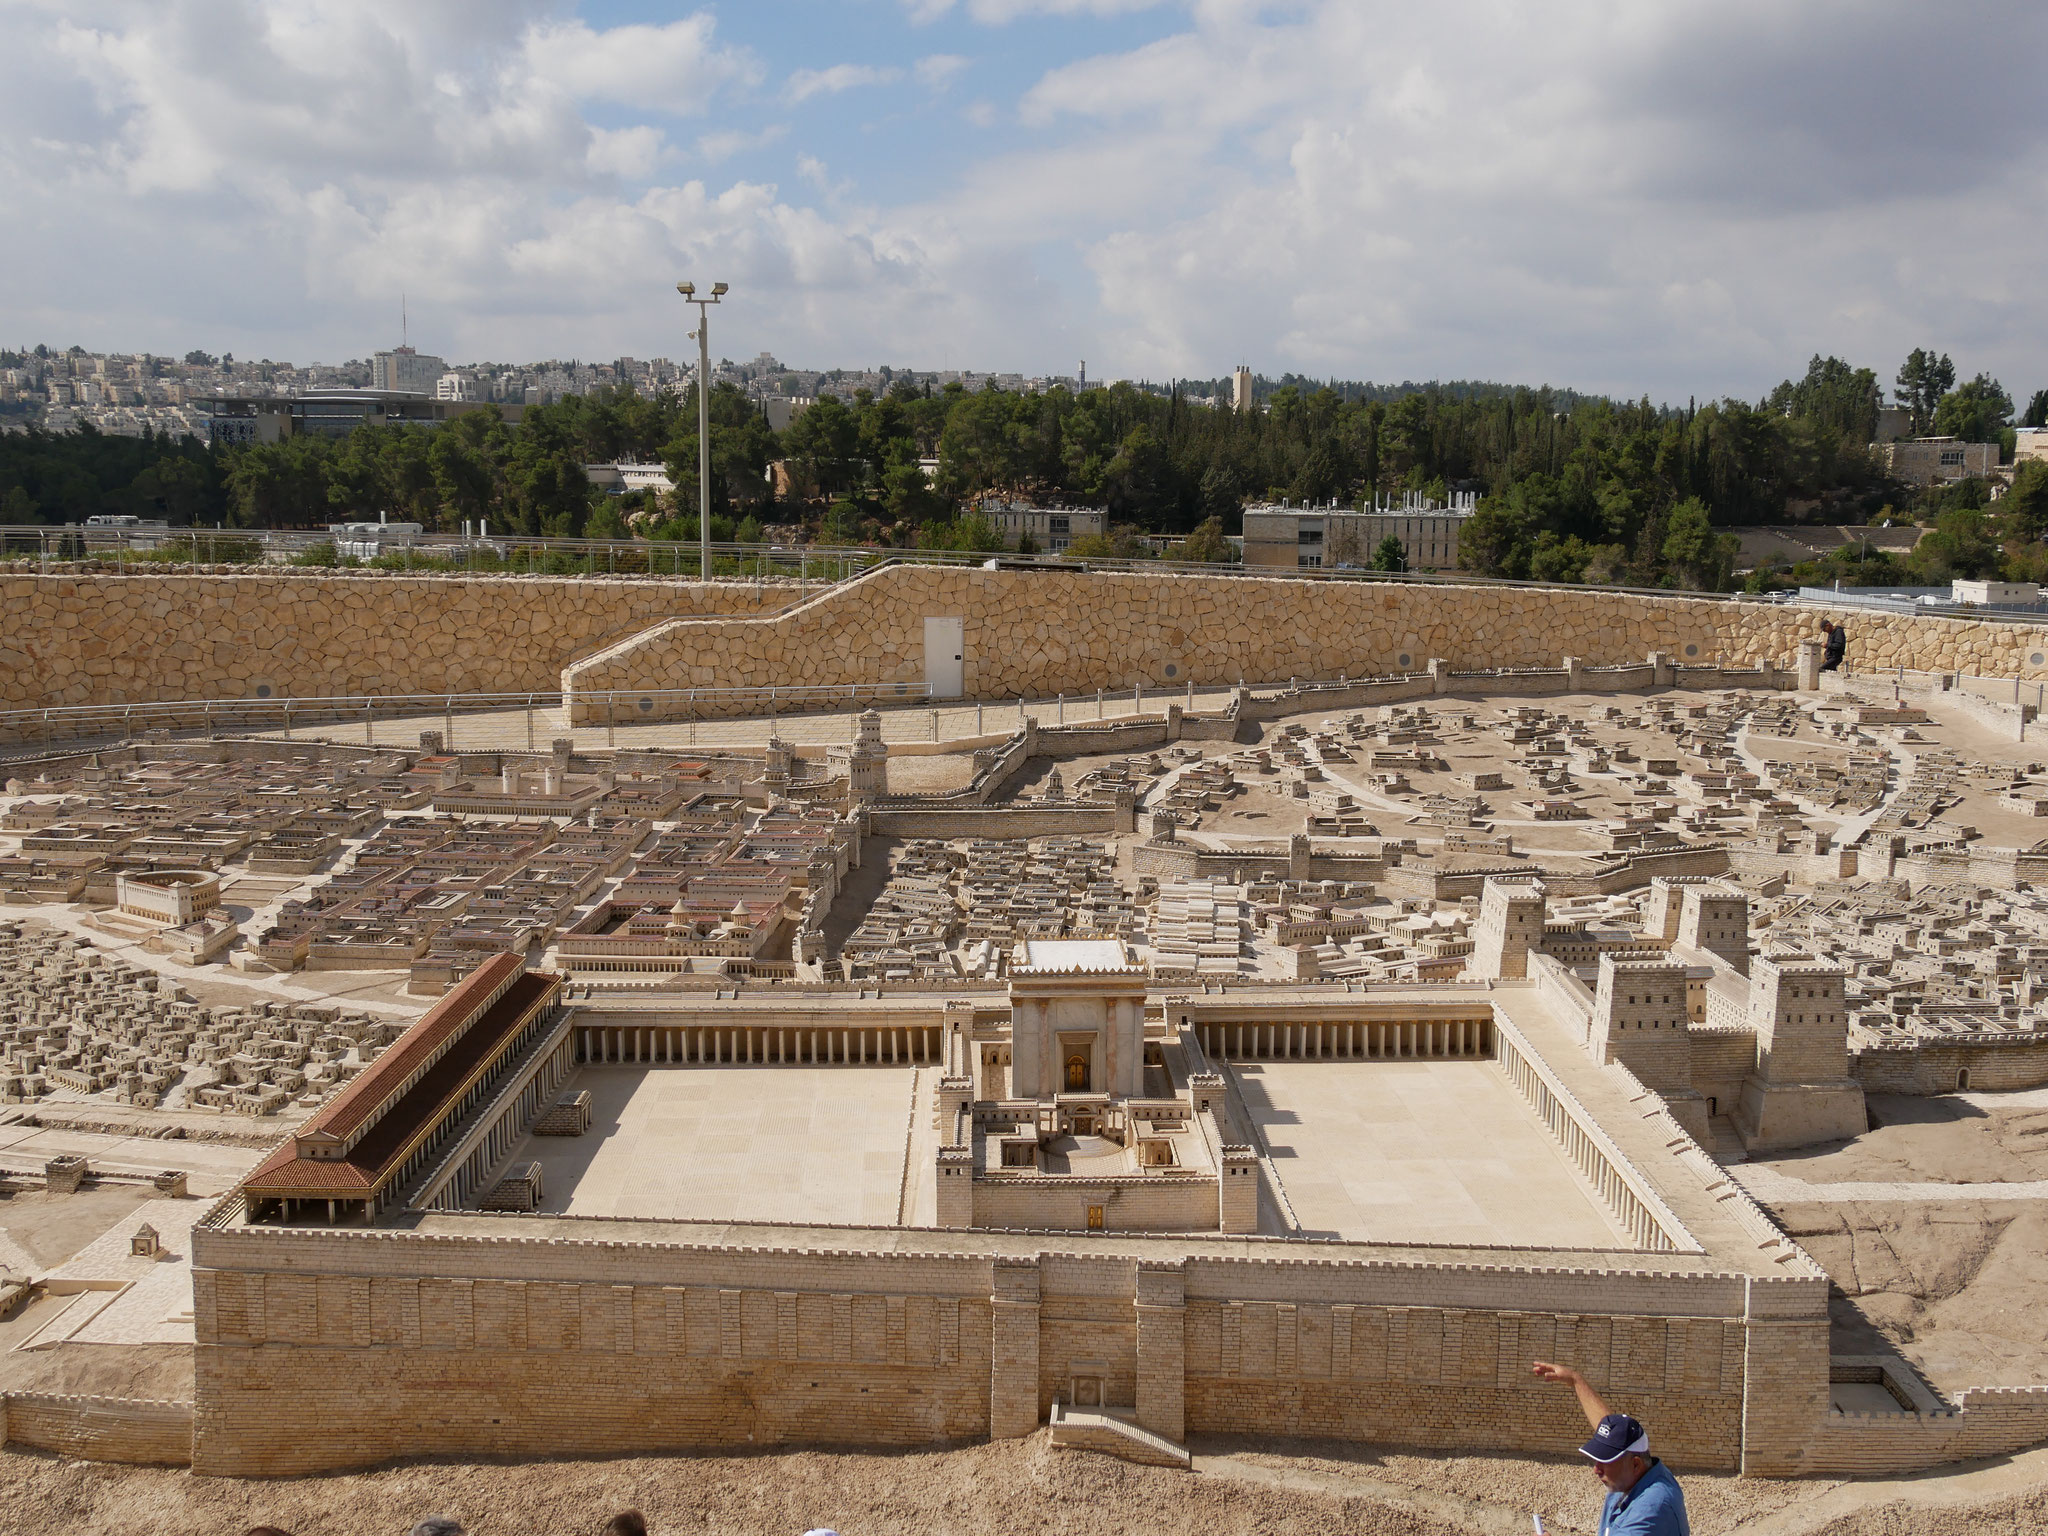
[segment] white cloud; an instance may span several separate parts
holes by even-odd
[[[1040,28],[1064,62],[1032,79],[1004,49],[980,53],[960,128],[923,93],[963,78],[952,54],[924,54],[895,10],[902,64],[806,69],[723,42],[705,10],[663,26],[601,29],[552,0],[76,0],[0,3],[0,204],[9,210],[10,340],[335,359],[384,344],[403,287],[420,344],[455,358],[678,352],[684,325],[665,296],[685,272],[734,283],[721,334],[820,365],[857,359],[1064,370],[1083,355],[1108,375],[1216,374],[1233,362],[1359,377],[1491,377],[1682,397],[1734,389],[1754,397],[1819,350],[1890,372],[1909,346],[1934,344],[2023,394],[2048,382],[2035,339],[2048,330],[2038,254],[2048,243],[2048,144],[2032,62],[2048,53],[2048,9],[1991,0],[1969,28],[1908,0],[1867,0],[1854,14],[1737,0],[1706,10],[1559,0],[1537,12],[1496,1],[1193,0],[1143,28],[1154,41],[1091,58],[1095,27]],[[805,101],[805,153],[784,185],[707,171],[787,135],[785,99]],[[953,0],[924,8],[984,22],[1117,9],[1075,0]],[[914,80],[922,89],[895,126],[862,121],[856,87]],[[686,140],[673,119],[719,103]]]
[[[739,153],[766,147],[786,137],[790,126],[786,123],[773,123],[757,131],[733,130],[720,130],[700,136],[696,143],[697,154],[708,163],[717,164]]]
[[[964,56],[948,54],[935,54],[919,59],[914,67],[914,74],[919,83],[934,91],[945,89],[972,62]]]
[[[1153,8],[1166,0],[965,0],[964,9],[978,23],[1001,26],[1024,16],[1108,16]],[[903,0],[905,10],[913,21],[921,24],[935,21],[951,13],[960,0]]]
[[[584,162],[594,173],[638,181],[649,179],[670,153],[665,136],[659,129],[643,125],[615,130],[593,128],[591,143]]]
[[[748,51],[714,45],[715,22],[708,10],[663,26],[627,25],[596,32],[580,20],[535,25],[524,37],[524,66],[534,80],[550,82],[577,99],[603,101],[663,112],[693,114],[703,113],[712,97],[727,85],[758,80],[761,68]]]
[[[837,94],[853,88],[890,83],[903,77],[900,68],[842,63],[822,70],[802,69],[792,72],[785,85],[785,95],[790,101],[799,103],[819,95]]]

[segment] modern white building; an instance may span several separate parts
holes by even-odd
[[[1998,466],[1999,446],[1995,443],[1975,443],[1949,436],[1906,438],[1878,446],[1887,471],[1899,479],[1918,484],[1931,485],[1948,483],[1974,477],[1987,479]]]
[[[649,490],[666,495],[676,488],[664,464],[627,460],[610,463],[595,463],[582,465],[583,470],[590,483],[614,495]]]
[[[423,531],[422,525],[415,522],[391,522],[380,519],[377,523],[359,522],[329,525],[328,531],[333,541],[337,556],[345,559],[372,560],[389,551],[409,548],[418,542]]]
[[[1476,508],[1476,493],[1454,492],[1448,507],[1410,492],[1398,502],[1390,498],[1364,511],[1334,506],[1253,505],[1243,511],[1244,564],[1289,569],[1368,568],[1381,543],[1390,536],[1400,541],[1408,570],[1454,570],[1460,568],[1460,532]]]
[[[1956,603],[1965,603],[1981,606],[2009,606],[2032,607],[2040,601],[2040,589],[2038,583],[1956,579],[1952,581],[1951,600]]]
[[[409,345],[375,353],[372,360],[372,388],[404,393],[434,396],[441,379],[449,370],[444,359],[415,351]]]
[[[1062,553],[1077,539],[1104,534],[1107,527],[1107,513],[1100,509],[1029,506],[1019,502],[985,503],[979,509],[1003,536],[1007,549],[1019,549],[1026,538],[1042,553]]]

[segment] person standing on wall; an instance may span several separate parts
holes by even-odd
[[[1824,672],[1838,670],[1844,661],[1846,645],[1846,629],[1841,623],[1823,620],[1823,630],[1826,636],[1823,659],[1820,670]]]
[[[1691,1536],[1684,1496],[1675,1478],[1659,1459],[1650,1455],[1647,1431],[1634,1417],[1614,1412],[1585,1378],[1572,1368],[1538,1360],[1532,1364],[1533,1375],[1543,1381],[1572,1386],[1594,1434],[1579,1450],[1591,1460],[1606,1492],[1596,1536]]]

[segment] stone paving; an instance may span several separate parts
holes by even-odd
[[[1604,1248],[1631,1246],[1501,1074],[1488,1062],[1418,1061],[1240,1063],[1233,1066],[1245,1104],[1259,1127],[1290,1203],[1307,1233],[1354,1241],[1529,1245]]]
[[[52,1341],[50,1333],[80,1344],[194,1343],[191,1228],[213,1203],[202,1199],[150,1200],[43,1279],[47,1287],[88,1286],[97,1291],[118,1285],[120,1289],[105,1305],[82,1317],[75,1307],[36,1340],[38,1345]],[[154,1259],[131,1253],[132,1239],[145,1223],[157,1232],[162,1250]]]
[[[916,1073],[909,1067],[726,1066],[696,1067],[585,1067],[562,1092],[590,1091],[593,1127],[582,1137],[530,1137],[510,1154],[509,1165],[537,1159],[543,1166],[542,1213],[662,1219],[898,1224]]]

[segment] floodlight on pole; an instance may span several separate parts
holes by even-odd
[[[700,579],[708,580],[711,574],[711,556],[709,530],[710,506],[710,478],[708,400],[709,392],[708,306],[718,303],[730,286],[723,282],[714,283],[709,298],[697,298],[694,282],[682,281],[677,284],[677,290],[688,303],[696,304],[700,311],[699,326],[694,334],[699,343],[698,395],[700,478]]]

